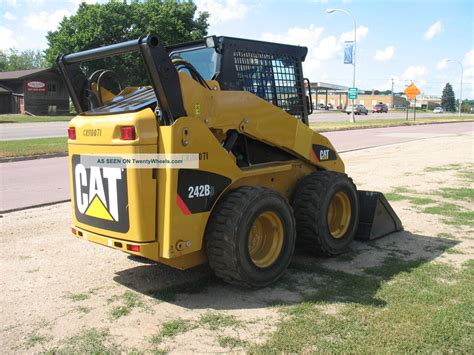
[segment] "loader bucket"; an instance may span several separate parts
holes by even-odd
[[[382,193],[373,191],[358,191],[359,207],[359,223],[355,238],[359,240],[373,240],[403,229],[402,223]]]

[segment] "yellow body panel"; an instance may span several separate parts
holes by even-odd
[[[213,207],[226,191],[244,185],[263,186],[275,190],[290,199],[298,180],[317,169],[344,172],[344,165],[331,144],[326,138],[314,132],[302,122],[275,106],[248,92],[234,91],[220,91],[217,82],[209,81],[210,86],[215,90],[205,89],[185,74],[180,73],[180,82],[185,107],[188,117],[181,117],[169,126],[160,126],[152,110],[146,109],[138,112],[95,116],[76,116],[69,125],[76,128],[76,140],[69,140],[69,149],[74,228],[81,232],[81,238],[183,269],[197,265],[206,261],[203,249],[203,242],[206,226]],[[127,232],[119,232],[87,224],[78,220],[75,197],[78,192],[74,185],[74,175],[79,176],[73,169],[73,156],[110,154],[114,155],[138,153],[200,153],[199,172],[214,174],[228,180],[210,207],[197,213],[187,209],[178,193],[180,174],[185,175],[180,169],[126,169],[129,227]],[[287,161],[259,164],[244,168],[238,168],[234,155],[222,148],[222,140],[228,130],[236,130],[256,140],[281,149],[293,155],[296,159]],[[136,140],[124,141],[119,138],[121,126],[135,126]],[[330,160],[323,154],[318,158],[312,145],[322,146],[333,152],[334,156]],[[128,243],[141,246],[140,252],[132,252],[124,245]],[[193,181],[185,181],[192,185]]]

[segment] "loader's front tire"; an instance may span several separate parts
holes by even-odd
[[[283,273],[289,264],[294,251],[295,243],[295,220],[290,206],[286,199],[276,192],[266,188],[258,187],[244,186],[230,192],[223,196],[213,210],[206,229],[206,250],[210,266],[218,277],[230,283],[251,288],[263,287],[276,281]]]
[[[344,251],[353,240],[358,224],[359,214],[357,192],[352,180],[345,174],[325,171],[317,171],[303,178],[299,183],[293,196],[292,201],[296,221],[297,241],[309,246],[316,253],[330,256],[339,254]]]

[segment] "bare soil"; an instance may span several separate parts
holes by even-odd
[[[1,347],[3,353],[27,353],[59,349],[71,342],[71,337],[91,329],[105,330],[109,335],[109,341],[125,351],[135,350],[145,352],[160,349],[175,353],[231,351],[229,347],[219,345],[221,337],[234,337],[247,344],[262,343],[274,332],[279,320],[285,317],[273,304],[300,302],[303,293],[313,290],[315,274],[311,280],[304,280],[305,275],[290,269],[276,285],[256,291],[242,290],[213,279],[207,265],[183,272],[161,265],[147,263],[114,250],[73,238],[70,234],[71,213],[69,202],[58,205],[5,214],[0,218],[1,228],[0,247],[2,251],[1,261],[0,296],[1,313],[0,317]],[[426,171],[426,168],[441,167],[453,164],[473,167],[473,143],[472,134],[454,137],[442,137],[342,154],[348,174],[353,177],[359,189],[392,192],[398,188],[403,187],[439,202],[444,200],[432,192],[444,187],[457,187],[460,182],[456,170]],[[420,207],[406,200],[392,202],[406,229],[371,243],[354,242],[351,251],[344,256],[332,259],[320,258],[321,265],[353,273],[361,273],[365,268],[379,265],[389,256],[410,259],[427,258],[460,266],[474,255],[473,231],[464,226],[446,225],[440,215],[420,213]],[[181,320],[190,326],[185,332],[163,337],[159,343],[151,341],[169,320]],[[236,317],[234,324],[211,326],[203,322],[201,316],[209,313]],[[315,257],[298,250],[294,260],[302,263]],[[197,292],[176,291],[176,285],[189,284],[197,288]],[[324,307],[323,312],[337,314],[337,303]],[[121,306],[128,310],[121,317],[114,313]],[[210,280],[209,286],[200,288],[201,280]],[[456,249],[460,253],[447,253],[447,247]],[[246,346],[237,344],[233,350],[242,350]],[[472,210],[472,204],[460,202],[466,206]],[[166,298],[160,290],[169,292]],[[135,301],[126,303],[131,296]],[[453,238],[443,237],[449,233]]]

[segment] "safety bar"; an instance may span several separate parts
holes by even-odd
[[[155,92],[162,115],[163,121],[169,124],[173,123],[175,119],[186,115],[184,108],[178,74],[165,48],[159,39],[155,34],[150,34],[137,39],[74,53],[66,54],[58,56],[56,61],[67,87],[73,103],[79,113],[85,112],[85,108],[82,100],[75,88],[84,83],[77,78],[79,69],[79,63],[134,52],[140,52],[143,58],[149,79]]]

